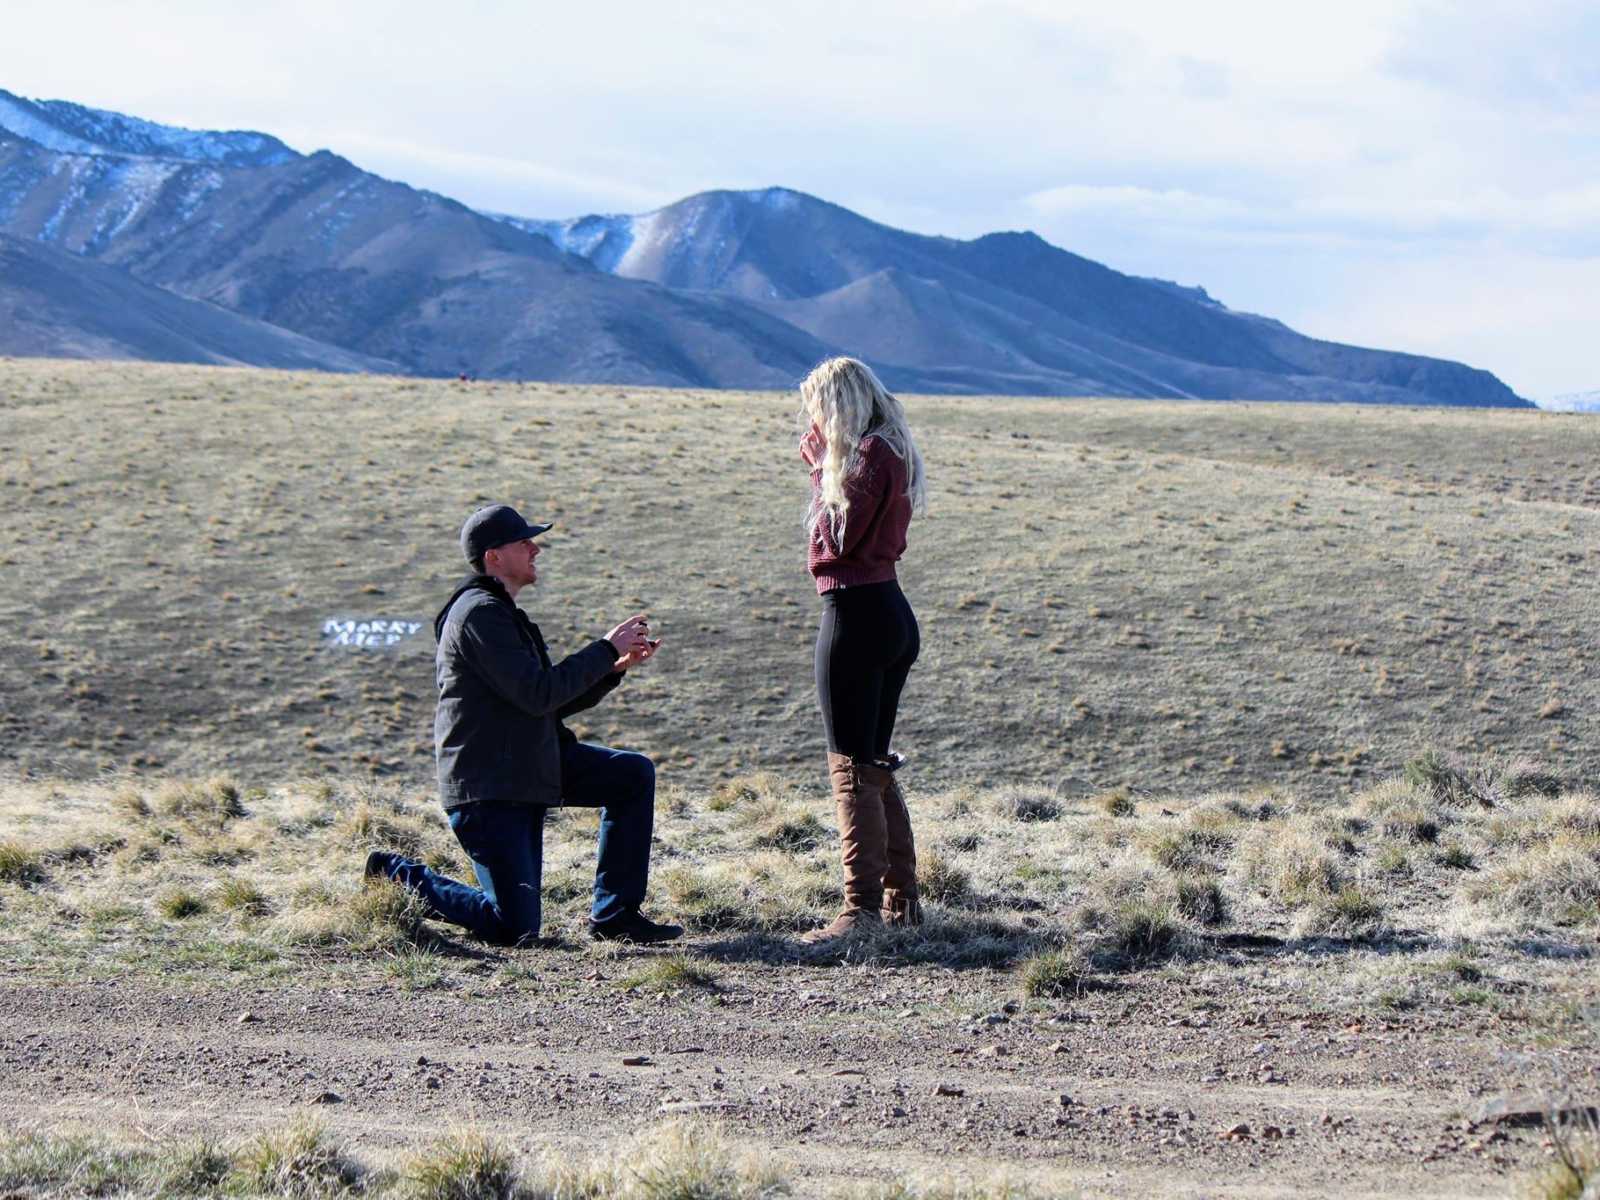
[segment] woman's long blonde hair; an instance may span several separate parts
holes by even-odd
[[[902,404],[885,387],[869,367],[855,358],[835,357],[816,367],[800,385],[802,403],[799,418],[803,432],[813,423],[821,430],[825,444],[821,460],[821,489],[808,512],[805,526],[814,533],[820,521],[826,520],[835,539],[841,537],[848,515],[849,502],[843,483],[859,465],[861,440],[869,434],[882,439],[906,464],[907,494],[916,513],[927,510],[924,464],[910,431]]]

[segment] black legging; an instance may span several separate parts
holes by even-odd
[[[919,651],[920,639],[916,618],[896,581],[833,590],[822,595],[823,612],[815,654],[816,685],[829,750],[861,759],[882,758],[888,754],[902,689]]]

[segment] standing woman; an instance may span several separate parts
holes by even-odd
[[[916,619],[898,584],[895,565],[904,552],[911,513],[926,510],[924,469],[900,404],[863,362],[840,356],[818,366],[801,384],[802,421],[808,423],[799,451],[811,470],[812,498],[807,518],[809,567],[822,600],[822,618],[815,654],[815,677],[827,742],[829,775],[838,817],[844,872],[844,909],[830,924],[803,936],[808,943],[830,942],[866,926],[921,924],[909,812],[893,773],[900,761],[889,749],[902,690],[920,646]]]

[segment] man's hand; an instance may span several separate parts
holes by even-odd
[[[606,640],[611,643],[619,660],[638,650],[648,646],[648,617],[644,614],[637,614],[621,624],[606,635]]]
[[[647,640],[642,648],[634,650],[618,659],[614,664],[612,668],[613,673],[621,673],[635,666],[639,666],[653,658],[661,643],[661,639]]]
[[[820,463],[826,448],[825,439],[817,425],[813,423],[807,432],[801,439],[799,445],[799,453],[808,466],[813,468],[817,467]]]

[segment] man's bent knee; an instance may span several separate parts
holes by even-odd
[[[656,770],[653,761],[645,755],[635,752],[627,752],[619,762],[626,768],[626,776],[633,790],[646,797],[653,798],[655,788]]]

